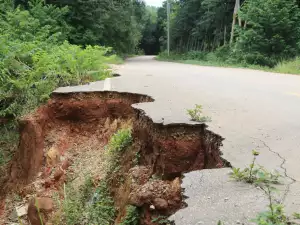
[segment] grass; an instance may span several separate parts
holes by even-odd
[[[101,181],[98,187],[94,188],[91,178],[88,178],[83,186],[82,186],[77,190],[73,187],[71,185],[66,188],[65,195],[65,199],[63,207],[64,215],[64,220],[67,225],[82,224],[98,224],[109,225],[114,221],[116,212],[114,208],[114,204],[109,192],[107,185],[105,181]]]
[[[257,70],[268,71],[274,72],[274,70],[268,67],[265,67],[257,65],[242,64],[233,63],[229,63],[224,61],[218,60],[206,60],[186,59],[182,59],[175,57],[175,58],[171,56],[172,57],[167,57],[163,55],[160,55],[156,57],[156,60],[161,61],[175,62],[179,63],[195,65],[206,66],[222,67],[231,68],[244,68]]]
[[[281,73],[292,74],[300,74],[300,58],[298,57],[293,60],[289,61],[285,61],[278,64],[274,69],[274,71]]]
[[[99,185],[95,186],[91,178],[86,179],[85,183],[77,191],[71,184],[66,187],[65,194],[65,200],[63,206],[64,223],[68,225],[81,224],[94,224],[109,225],[114,223],[117,211],[114,206],[114,202],[109,190],[108,183],[113,174],[119,170],[122,153],[130,146],[132,142],[131,129],[119,129],[110,139],[106,147],[106,151],[108,155],[108,164],[109,168],[106,177],[102,179]],[[139,209],[133,206],[128,206],[126,212],[126,216],[121,224],[124,225],[139,225]]]
[[[264,71],[269,72],[288,74],[291,74],[300,75],[300,57],[298,57],[292,60],[287,61],[283,61],[273,68],[256,65],[252,65],[243,63],[237,64],[239,63],[231,63],[221,60],[212,58],[212,59],[205,60],[207,59],[183,59],[178,55],[172,55],[169,57],[164,54],[159,55],[155,58],[160,61],[164,61],[175,62],[179,63],[196,65],[205,66],[223,67],[230,68],[244,68]]]
[[[124,63],[124,59],[122,57],[118,56],[114,56],[114,57],[110,59],[107,63],[112,64],[118,64],[116,65],[123,64]]]
[[[139,225],[140,219],[140,213],[139,208],[138,208],[135,206],[129,205],[128,207],[127,205],[126,211],[126,215],[123,220],[119,225]]]

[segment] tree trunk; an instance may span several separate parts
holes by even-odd
[[[235,5],[233,15],[232,29],[231,32],[230,44],[232,44],[233,43],[234,35],[235,26],[237,17],[237,13],[240,8],[240,0],[236,0],[235,3]],[[239,23],[241,26],[241,21],[239,18]]]
[[[224,29],[224,47],[226,45],[226,41],[227,31],[227,26],[225,24]]]

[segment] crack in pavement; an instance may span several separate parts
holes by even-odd
[[[276,152],[269,147],[266,143],[266,142],[258,138],[251,137],[254,139],[258,140],[271,152],[279,157],[282,161],[281,165],[280,163],[280,168],[284,171],[284,175],[285,177],[290,179],[291,181],[290,183],[286,184],[286,188],[284,192],[283,196],[280,202],[282,204],[285,200],[286,197],[290,189],[290,186],[296,182],[296,179],[295,179],[288,175],[287,170],[284,165],[285,165],[286,161],[287,160],[283,157],[277,152]]]

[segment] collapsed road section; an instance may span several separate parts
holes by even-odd
[[[170,124],[166,125],[153,122],[142,110],[137,108],[134,104],[155,101],[149,96],[137,94],[106,91],[106,92],[72,93],[53,93],[48,103],[20,120],[20,141],[18,150],[8,169],[8,173],[3,182],[1,193],[2,202],[6,202],[13,191],[27,201],[29,205],[26,219],[32,224],[44,224],[52,219],[53,215],[57,215],[58,206],[46,207],[47,211],[33,203],[33,199],[39,198],[42,206],[43,199],[51,200],[58,195],[61,203],[66,197],[65,185],[74,182],[79,187],[87,174],[93,178],[93,185],[97,186],[97,182],[105,179],[116,210],[113,221],[110,221],[106,224],[121,224],[126,216],[128,206],[132,205],[139,208],[139,224],[161,224],[160,220],[154,219],[163,216],[169,216],[184,206],[184,198],[181,186],[182,173],[211,168],[221,168],[228,165],[221,157],[220,147],[222,143],[222,137],[208,130],[206,124]],[[123,128],[129,128],[132,134],[132,142],[122,154],[117,171],[107,173],[107,164],[105,164],[105,147],[113,134]],[[11,208],[8,203],[2,216],[8,218]]]

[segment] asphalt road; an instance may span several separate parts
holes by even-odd
[[[253,148],[259,151],[258,163],[270,170],[278,170],[286,177],[285,184],[280,186],[280,200],[285,204],[287,212],[291,213],[296,211],[300,212],[300,76],[269,73],[255,70],[227,68],[207,67],[175,63],[155,61],[152,57],[144,56],[129,59],[124,65],[118,66],[118,72],[121,76],[109,80],[105,82],[99,82],[81,87],[76,90],[107,90],[122,91],[148,94],[154,98],[156,102],[139,104],[154,121],[168,123],[184,122],[189,123],[189,118],[186,113],[186,109],[193,108],[195,104],[202,104],[205,116],[212,117],[212,122],[208,123],[209,129],[225,138],[222,150],[224,158],[236,167],[244,167],[250,163],[252,159],[251,152]],[[179,211],[176,224],[209,224],[205,223],[194,222],[201,219],[201,215],[188,221],[180,222],[184,216]],[[229,186],[232,196],[239,194],[241,198],[245,195],[244,191],[240,193]],[[234,224],[242,219],[235,215],[230,222],[224,224]],[[64,88],[57,91],[77,91],[74,89],[68,89]],[[194,179],[188,174],[185,182],[189,183],[189,179]],[[218,179],[215,183],[223,183],[224,181]],[[183,214],[188,215],[189,206]],[[193,204],[197,209],[197,200]],[[199,205],[199,210],[205,206]],[[205,189],[211,189],[207,185]],[[248,194],[253,193],[253,189]],[[248,200],[253,203],[253,199]],[[259,207],[255,211],[260,211]]]

